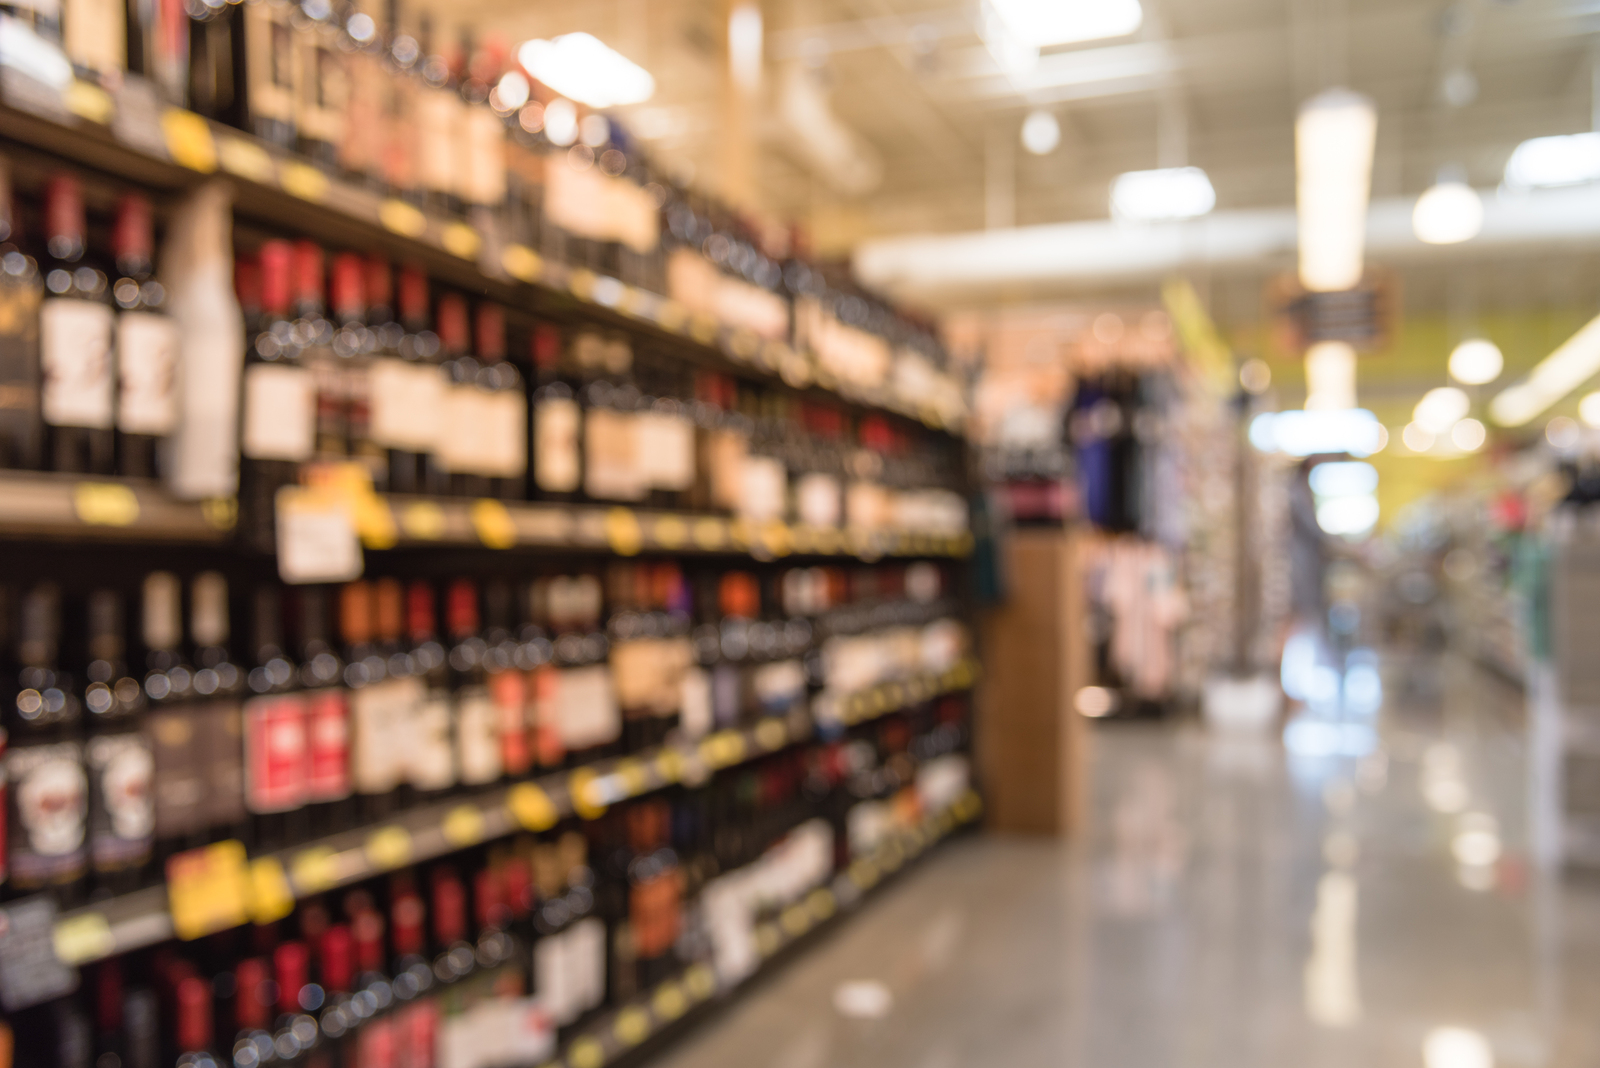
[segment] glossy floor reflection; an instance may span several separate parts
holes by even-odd
[[[944,1068],[1078,1066],[1089,1068],[1390,1068],[1562,1068],[1600,1064],[1600,878],[1542,876],[1527,862],[1522,696],[1462,663],[1430,661],[1384,663],[1385,709],[1377,716],[1379,747],[1365,757],[1289,754],[1277,738],[1217,740],[1195,727],[1106,726],[1098,735],[1095,832],[1079,847],[992,836],[964,838],[940,850],[846,924],[666,1054],[664,1068]],[[876,1013],[844,1014],[859,986],[835,1003],[841,985],[854,981],[881,982],[892,999]]]

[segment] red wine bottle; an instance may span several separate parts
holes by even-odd
[[[80,181],[72,174],[58,173],[50,177],[46,188],[43,272],[47,294],[40,308],[40,345],[42,372],[42,408],[48,456],[54,470],[84,474],[111,474],[114,467],[114,379],[112,363],[113,309],[106,274],[87,258],[85,214]]]
[[[118,466],[122,475],[150,478],[162,473],[159,443],[178,426],[178,361],[181,342],[176,323],[165,314],[166,292],[154,277],[152,208],[147,198],[130,192],[119,200],[114,237],[114,252],[118,277],[111,290],[119,310],[116,331]]]

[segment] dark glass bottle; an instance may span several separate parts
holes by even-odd
[[[503,308],[496,303],[482,302],[477,306],[476,323],[477,350],[481,364],[476,375],[476,383],[485,396],[478,398],[487,432],[483,469],[488,478],[488,496],[509,500],[524,498],[528,455],[528,401],[519,369],[507,359],[506,328]]]
[[[487,644],[479,631],[480,624],[477,588],[470,580],[460,579],[452,583],[448,590],[447,621],[451,646],[448,656],[455,705],[454,714],[459,781],[463,787],[476,790],[499,781],[503,770],[498,714],[486,683],[485,659]]]
[[[455,745],[454,702],[450,687],[451,673],[444,646],[439,642],[433,589],[426,581],[414,581],[407,590],[407,623],[411,644],[410,658],[422,687],[408,759],[410,783],[422,799],[436,799],[450,791],[457,783],[458,763]]]
[[[533,331],[532,346],[536,379],[532,402],[533,433],[532,488],[537,498],[549,500],[571,500],[577,496],[582,486],[582,417],[576,393],[577,381],[564,372],[563,340],[557,326],[540,322]]]
[[[137,679],[129,675],[125,661],[125,634],[121,597],[109,589],[92,592],[87,605],[87,662],[84,701],[89,726],[84,758],[90,786],[90,852],[97,890],[117,895],[136,889],[144,877],[144,867],[151,857],[154,822],[154,765],[150,737],[142,727],[143,693]]]
[[[344,666],[330,642],[329,591],[326,587],[304,586],[296,590],[299,599],[300,683],[306,716],[307,772],[306,790],[312,834],[319,835],[345,829],[355,821],[358,806],[351,800],[349,725],[347,694],[342,685]]]
[[[176,428],[178,415],[177,376],[180,339],[176,323],[164,313],[166,290],[154,277],[152,208],[146,197],[130,192],[119,200],[114,236],[114,249],[118,277],[111,290],[119,310],[116,328],[118,467],[122,474],[134,477],[152,477],[160,473],[159,443]]]
[[[21,218],[14,205],[7,166],[0,160],[0,469],[36,469],[42,465],[42,427],[40,416],[39,310],[43,290],[42,277],[35,259],[22,250]]]
[[[40,308],[41,402],[49,461],[54,470],[84,474],[110,474],[114,468],[114,385],[112,339],[114,319],[106,274],[86,257],[86,221],[80,181],[73,175],[57,172],[47,182],[45,206],[45,242],[42,266],[47,294]]]
[[[304,700],[297,690],[298,672],[284,652],[279,586],[263,583],[254,592],[254,664],[246,678],[251,695],[244,704],[245,791],[247,806],[254,817],[248,844],[254,853],[271,851],[305,839],[309,834],[303,809],[308,797],[307,782],[308,744]]]

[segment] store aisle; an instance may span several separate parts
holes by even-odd
[[[939,1068],[1079,1066],[1086,1068],[1326,1068],[1578,1066],[1600,1063],[1591,1009],[1600,990],[1600,880],[1539,878],[1524,859],[1521,697],[1461,662],[1386,662],[1385,689],[1396,697],[1379,717],[1380,747],[1363,757],[1288,755],[1276,741],[1218,741],[1193,728],[1111,725],[1099,733],[1095,833],[1081,848],[993,836],[968,838],[941,850],[844,927],[694,1034],[662,1062],[666,1068]],[[848,1018],[834,1006],[841,984],[864,980],[885,985],[893,1001],[879,1018]],[[879,1009],[857,989],[857,1009]]]

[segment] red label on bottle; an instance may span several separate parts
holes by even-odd
[[[358,1033],[356,1068],[397,1068],[396,1045],[393,1021],[387,1017],[381,1017],[364,1025]]]
[[[346,697],[344,690],[322,690],[307,695],[305,710],[308,751],[307,797],[315,801],[337,800],[350,796],[352,789],[349,768],[349,724]]]
[[[123,195],[119,202],[113,241],[114,255],[120,260],[135,260],[149,262],[153,252],[152,219],[150,200],[140,194],[131,192]]]
[[[529,770],[532,760],[526,711],[526,690],[523,673],[509,669],[490,676],[489,685],[491,697],[496,709],[501,742],[503,771],[506,775],[520,776]]]
[[[434,1068],[439,1009],[436,1000],[429,998],[412,1004],[401,1012],[397,1021],[400,1031],[398,1046],[397,1068]]]
[[[75,176],[67,173],[57,173],[49,177],[46,188],[46,225],[48,238],[63,238],[81,243],[85,230],[83,201],[81,184]]]
[[[254,698],[245,704],[246,796],[250,811],[260,813],[288,811],[305,804],[309,748],[307,743],[305,703],[297,694]]]
[[[292,247],[289,242],[282,240],[272,240],[263,244],[259,253],[261,300],[262,309],[268,314],[279,317],[286,315],[289,310],[291,294],[291,266],[293,255]]]
[[[560,719],[560,672],[548,663],[528,673],[528,682],[532,697],[534,750],[539,765],[546,768],[559,766],[566,758]]]

